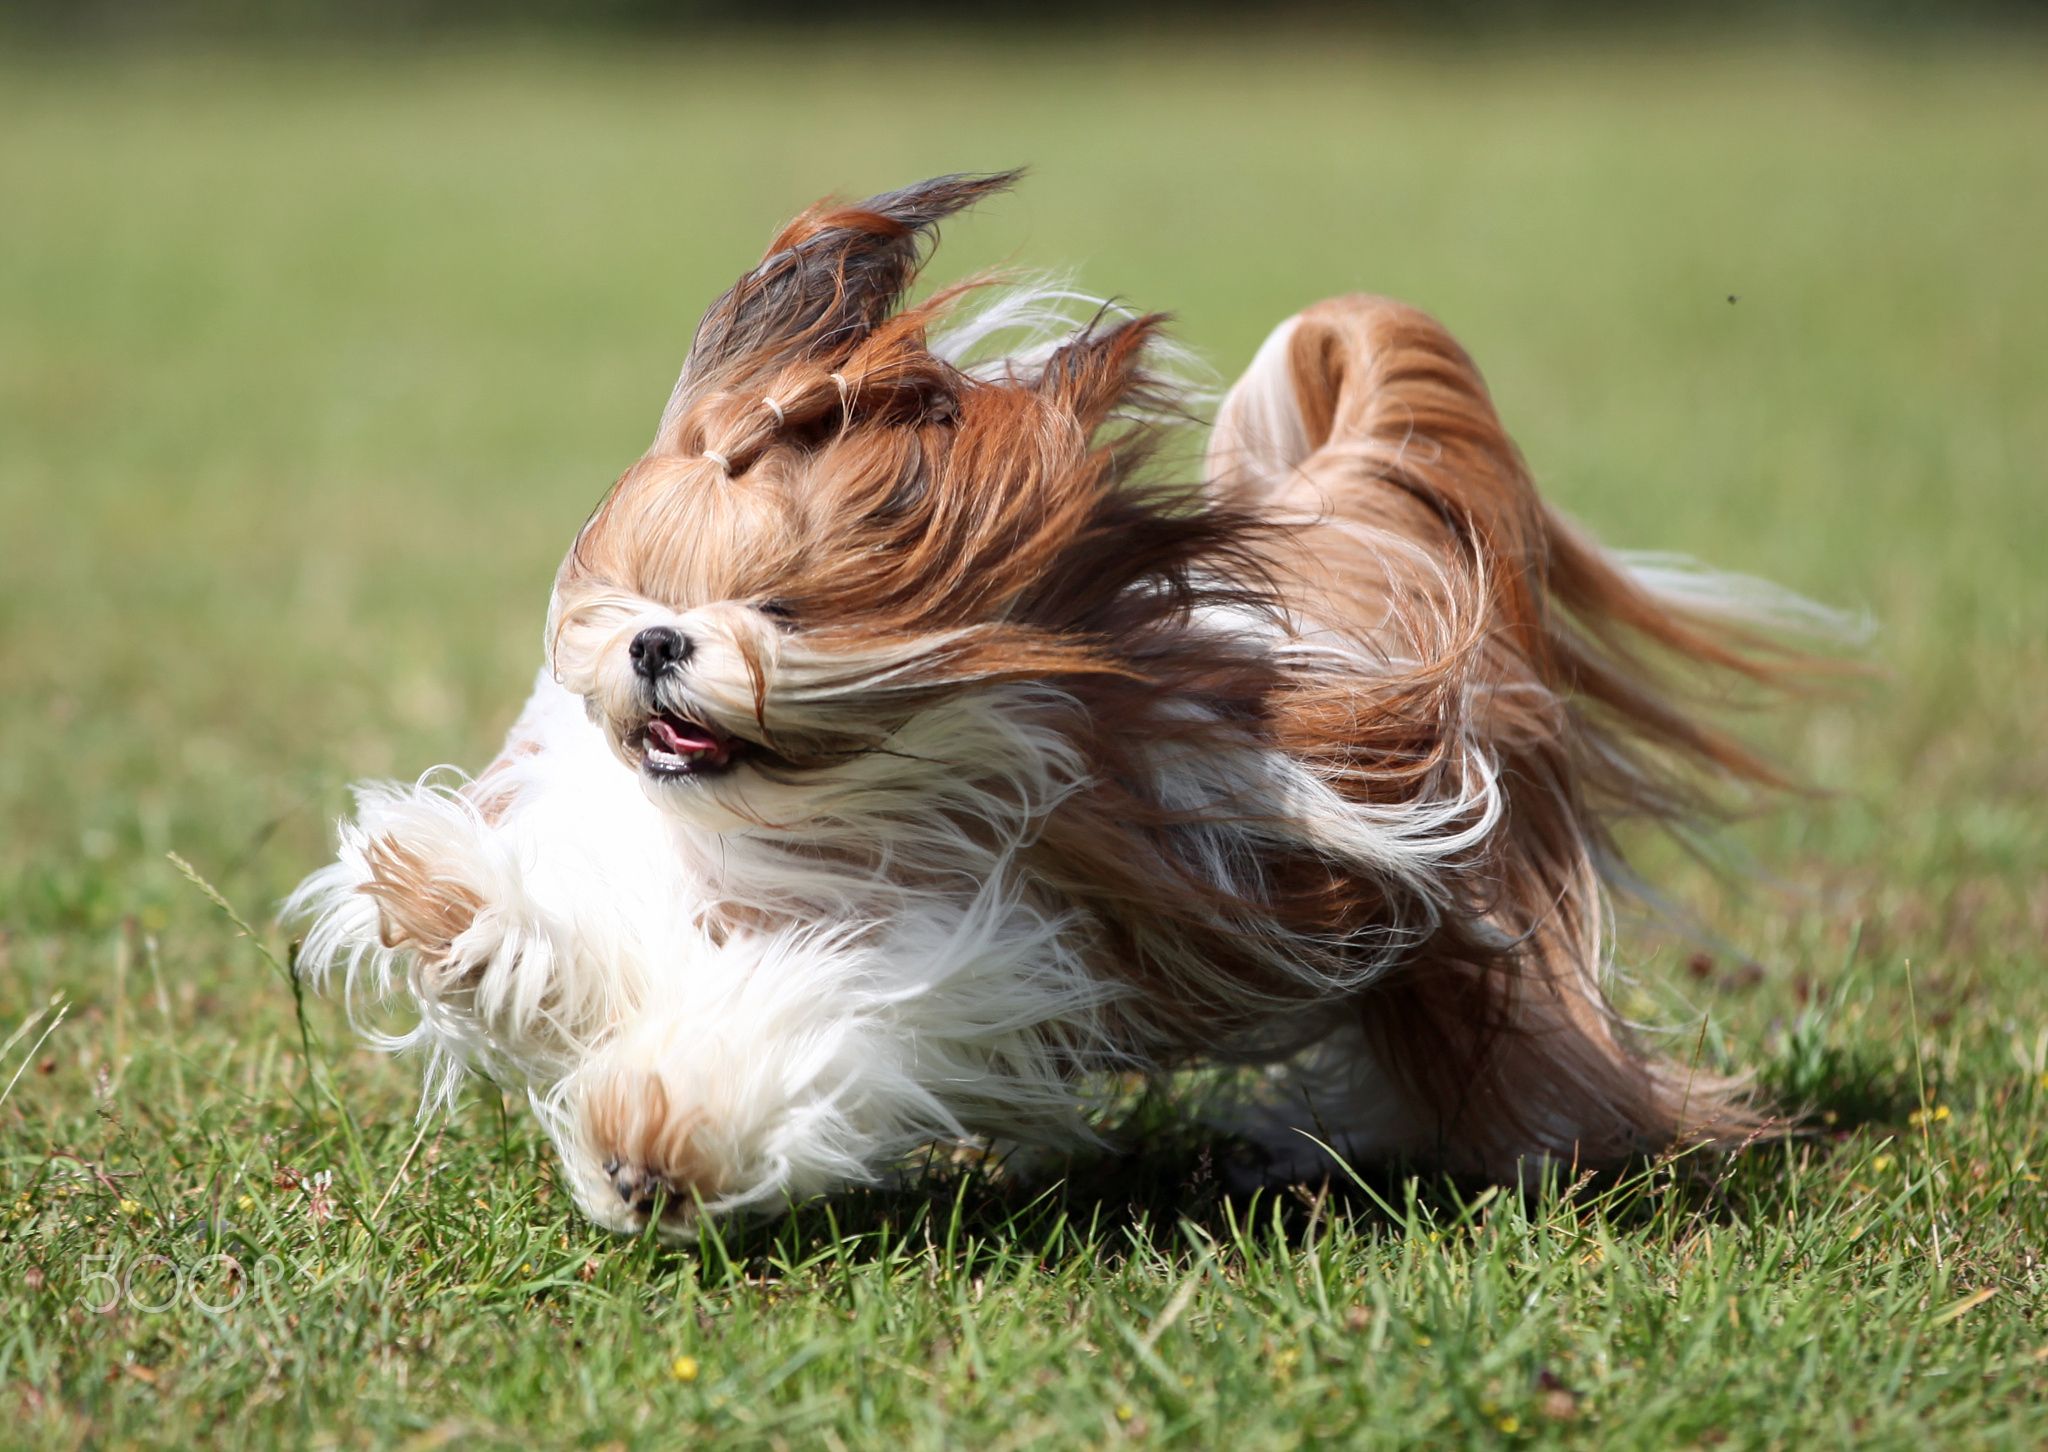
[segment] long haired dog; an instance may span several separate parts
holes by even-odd
[[[1730,673],[1769,682],[1793,664],[1763,628],[1789,599],[1661,561],[1623,563],[1540,501],[1470,359],[1432,318],[1382,298],[1338,297],[1282,323],[1220,406],[1202,485],[1177,488],[1146,467],[1176,406],[1155,359],[1162,319],[1103,311],[1051,341],[980,357],[1044,301],[958,288],[903,306],[936,223],[1013,179],[957,176],[801,215],[703,319],[654,441],[583,525],[556,578],[537,688],[497,760],[478,776],[364,787],[334,863],[305,882],[288,909],[310,919],[301,971],[415,1001],[417,1026],[388,1042],[430,1050],[429,1094],[448,1095],[467,1069],[527,1090],[584,1212],[612,1229],[689,1232],[697,1217],[872,1179],[921,1143],[975,1134],[1038,1145],[1087,1137],[1090,1074],[1212,1063],[1290,1065],[1295,1120],[1338,1149],[1511,1178],[1525,1162],[1608,1163],[1642,1150],[1744,1135],[1757,1122],[1735,1083],[1647,1051],[1602,995],[1608,888],[1621,871],[1610,829],[1627,818],[1679,827],[1705,808],[1714,782],[1775,783],[1773,769],[1701,718],[1701,688]]]

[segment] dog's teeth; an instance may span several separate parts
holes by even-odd
[[[649,765],[660,768],[684,768],[707,762],[716,763],[720,755],[717,747],[692,748],[679,752],[649,743],[644,748],[644,759]]]

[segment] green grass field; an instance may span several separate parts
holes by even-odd
[[[15,1444],[947,1446],[1142,1445],[2038,1446],[2048,1437],[2048,1006],[2048,405],[2048,52],[2033,42],[1908,52],[1556,48],[1520,55],[1391,49],[1304,33],[1285,41],[1025,47],[740,47],[0,63],[0,1274],[0,1441]],[[1834,797],[1796,803],[1729,836],[1739,882],[1657,858],[1706,942],[1645,922],[1624,934],[1633,1007],[1816,1113],[1811,1136],[1722,1165],[1649,1167],[1624,1185],[1472,1199],[1435,1184],[1233,1199],[1166,1103],[1140,1106],[1151,1149],[1024,1190],[951,1166],[914,1191],[860,1193],[691,1252],[602,1239],[576,1220],[524,1112],[479,1084],[454,1116],[417,1127],[413,1069],[359,1049],[332,1004],[308,1003],[309,1062],[269,920],[283,891],[322,858],[349,779],[487,759],[526,686],[553,564],[584,512],[647,438],[696,316],[789,211],[818,194],[1023,162],[1035,178],[955,229],[936,269],[1076,263],[1087,286],[1178,313],[1180,333],[1230,374],[1281,316],[1324,293],[1368,287],[1424,303],[1463,334],[1552,494],[1617,545],[1682,549],[1872,614],[1882,681],[1758,727]],[[252,944],[168,860],[185,857],[260,931]]]

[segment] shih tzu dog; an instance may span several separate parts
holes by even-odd
[[[536,689],[497,759],[479,774],[362,787],[336,861],[304,882],[287,909],[310,922],[298,964],[313,981],[411,999],[417,1025],[383,1042],[426,1049],[432,1097],[472,1070],[528,1092],[582,1210],[607,1228],[689,1234],[699,1218],[875,1179],[921,1144],[970,1136],[1043,1146],[1090,1136],[1091,1081],[1205,1063],[1285,1067],[1273,1106],[1335,1150],[1511,1179],[1530,1163],[1607,1164],[1640,1151],[1743,1136],[1759,1121],[1736,1082],[1650,1051],[1602,994],[1617,823],[1689,824],[1724,784],[1776,784],[1776,771],[1702,716],[1707,689],[1732,676],[1773,682],[1798,664],[1776,633],[1798,601],[1665,558],[1612,556],[1540,500],[1470,358],[1431,317],[1372,296],[1329,299],[1282,323],[1219,406],[1200,483],[1181,486],[1157,458],[1183,408],[1161,359],[1161,318],[1102,309],[1047,332],[1064,292],[962,285],[904,304],[938,222],[1014,179],[958,175],[798,216],[702,321],[654,440],[579,530],[555,581]]]

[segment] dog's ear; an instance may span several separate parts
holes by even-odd
[[[1037,384],[1040,397],[1053,408],[1076,419],[1084,434],[1091,434],[1121,406],[1138,401],[1148,391],[1142,367],[1147,346],[1155,340],[1167,320],[1164,314],[1147,314],[1105,324],[1100,318],[1055,352],[1046,362]]]
[[[819,202],[788,224],[771,243],[761,263],[716,302],[701,321],[657,437],[665,438],[684,404],[738,364],[753,372],[769,372],[806,353],[837,355],[851,350],[890,314],[918,272],[938,222],[1011,185],[1023,174],[1013,170],[983,175],[959,174],[939,177],[856,203]]]

